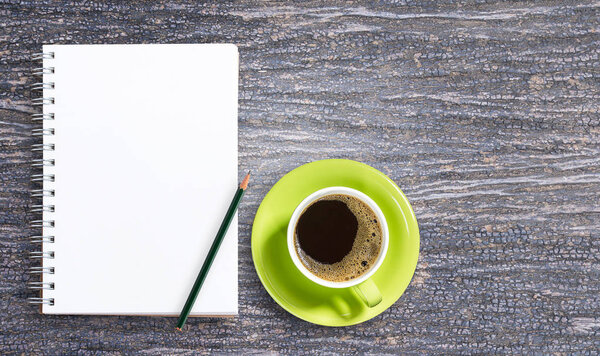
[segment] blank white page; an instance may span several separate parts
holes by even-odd
[[[43,158],[55,160],[55,167],[46,167],[45,174],[55,174],[55,182],[46,182],[43,188],[55,191],[55,196],[44,198],[44,205],[55,205],[55,212],[44,212],[44,220],[55,220],[55,228],[44,228],[44,235],[55,236],[55,243],[44,243],[44,251],[54,251],[55,259],[44,259],[44,266],[55,267],[55,274],[44,276],[44,282],[54,283],[54,290],[44,290],[44,298],[54,298],[54,305],[44,305],[42,312],[50,314],[86,314],[179,315],[238,185],[237,168],[237,123],[238,55],[237,47],[229,44],[159,44],[153,45],[44,45],[44,53],[54,52],[54,59],[44,59],[44,67],[54,67],[54,74],[44,75],[44,83],[55,82],[55,89],[44,89],[44,97],[55,97],[55,104],[44,106],[44,113],[54,113],[56,119],[44,121],[45,128],[55,128],[55,136],[44,136],[44,143],[55,143],[55,151],[46,151]],[[192,315],[237,315],[237,217],[231,225],[193,309]]]

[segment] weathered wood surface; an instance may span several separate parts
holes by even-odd
[[[498,2],[406,1],[390,4],[359,1],[343,4],[241,2],[213,4],[164,0],[159,2],[54,2],[0,1],[0,298],[0,353],[106,353],[189,354],[214,352],[265,353],[434,353],[547,352],[594,354],[600,353],[600,50],[599,1]],[[32,294],[25,288],[27,268],[35,263],[25,256],[31,248],[24,237],[36,232],[26,226],[36,216],[26,212],[29,204],[31,146],[31,94],[25,87],[33,82],[30,57],[44,43],[179,43],[183,42],[232,42],[240,47],[239,153],[240,171],[253,170],[253,183],[241,207],[239,232],[240,316],[234,319],[193,319],[186,334],[174,333],[172,318],[132,317],[42,317],[24,299]],[[385,313],[359,326],[327,329],[298,320],[281,309],[260,285],[251,261],[250,238],[252,219],[263,196],[282,175],[304,162],[333,157],[356,159],[378,168],[397,181],[412,202],[421,227],[421,254],[415,277],[403,297]]]

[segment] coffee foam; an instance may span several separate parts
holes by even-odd
[[[358,227],[356,235],[351,251],[339,262],[331,264],[327,264],[316,261],[305,253],[300,246],[296,234],[294,237],[294,243],[297,255],[304,266],[313,274],[322,279],[335,282],[342,282],[351,280],[360,277],[369,271],[376,262],[382,248],[383,231],[375,213],[367,204],[355,197],[342,194],[327,195],[315,201],[311,205],[318,201],[327,200],[336,200],[344,202],[356,217],[358,221]]]

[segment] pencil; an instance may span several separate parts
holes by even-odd
[[[206,258],[195,281],[185,304],[180,314],[177,324],[176,329],[181,331],[187,319],[212,264],[225,235],[248,185],[250,176],[250,172],[247,173],[236,192],[224,218]]]

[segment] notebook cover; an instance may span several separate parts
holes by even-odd
[[[44,113],[54,113],[54,120],[44,120],[44,128],[54,128],[55,135],[44,136],[44,143],[55,143],[55,151],[44,151],[44,159],[55,159],[55,166],[44,168],[44,174],[55,174],[55,182],[44,182],[44,189],[55,191],[55,197],[44,197],[44,205],[55,205],[55,212],[44,212],[43,220],[54,221],[56,226],[43,228],[43,236],[55,236],[55,243],[43,243],[43,251],[54,251],[54,259],[44,259],[44,266],[54,266],[56,274],[45,274],[42,281],[54,284],[54,290],[43,290],[43,298],[54,298],[54,305],[42,305],[42,312],[48,314],[155,315],[178,315],[184,303],[238,185],[237,168],[237,122],[238,56],[237,47],[229,44],[163,44],[157,45],[45,45],[44,53],[54,52],[54,59],[44,59],[44,68],[54,67],[54,73],[42,76],[45,83],[55,83],[54,89],[44,89],[43,96],[54,99],[54,104],[44,106]],[[193,309],[192,316],[237,315],[237,217],[231,225]]]

